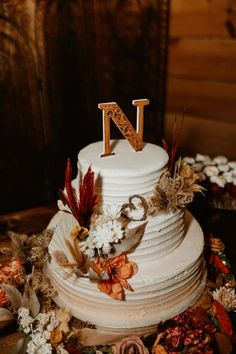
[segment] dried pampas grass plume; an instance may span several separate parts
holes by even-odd
[[[160,179],[155,188],[154,193],[149,202],[149,215],[156,215],[160,212],[168,212],[186,208],[187,205],[193,201],[194,195],[198,192],[203,193],[205,189],[200,185],[198,183],[198,176],[193,171],[190,166],[186,164],[180,158],[175,164],[174,168],[173,177],[168,169],[161,175]]]

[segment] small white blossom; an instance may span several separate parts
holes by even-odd
[[[115,219],[119,217],[120,217],[121,209],[121,207],[117,205],[104,205],[103,208],[103,214],[107,215],[108,216],[112,218],[110,219]]]
[[[231,288],[227,288],[223,286],[213,291],[212,295],[214,300],[216,300],[221,303],[224,308],[228,311],[236,311],[236,298],[235,289]]]
[[[223,176],[227,183],[232,183],[233,179],[233,175],[231,171],[227,171],[229,172],[225,172],[224,171]]]
[[[34,318],[31,317],[29,313],[29,309],[22,307],[18,310],[18,321],[20,326],[25,334],[27,334],[27,354],[51,354],[53,349],[50,343],[51,332],[57,327],[58,327],[60,323],[56,317],[55,311],[50,311],[47,313],[40,313]]]
[[[80,247],[83,253],[84,252],[89,258],[93,258],[95,255],[95,249],[96,247],[92,238],[93,237],[89,237],[91,236],[89,235],[84,242],[81,242]]]
[[[194,172],[201,172],[202,171],[204,166],[201,162],[196,162],[198,163],[195,163],[191,166]]]
[[[121,224],[116,220],[111,220],[104,223],[100,225],[100,224],[91,229],[89,235],[85,241],[81,245],[81,250],[90,257],[94,257],[95,253],[95,250],[97,250],[98,254],[108,254],[112,248],[112,244],[119,242],[119,240],[123,238],[124,234]]]
[[[220,172],[227,172],[229,170],[229,166],[226,164],[220,164],[217,166]]]
[[[195,159],[192,157],[186,156],[184,157],[183,158],[183,162],[184,162],[189,165],[191,165],[195,163]]]
[[[217,184],[219,187],[224,188],[226,183],[226,181],[223,176],[211,176],[210,178],[210,182],[213,183]]]
[[[30,354],[51,354],[52,352],[52,347],[50,343],[47,343],[47,339],[44,336],[44,331],[43,333],[37,332],[38,333],[33,333],[30,340],[28,341],[27,346],[27,353]]]
[[[199,154],[196,154],[195,158],[196,162],[201,162],[205,164],[207,164],[211,163],[211,159],[208,155],[204,155],[197,153]]]
[[[207,166],[203,169],[203,173],[205,173],[205,175],[209,177],[213,176],[217,176],[219,173],[219,171],[217,167],[215,166],[209,165],[211,166]]]
[[[31,326],[34,320],[33,319],[30,315],[29,313],[29,309],[24,307],[20,307],[18,311],[18,318],[19,324],[25,334],[26,334],[30,333],[31,329]]]
[[[213,163],[218,165],[221,164],[225,164],[229,161],[228,160],[225,156],[219,155],[217,156],[213,159]]]

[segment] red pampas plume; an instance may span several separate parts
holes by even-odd
[[[72,185],[72,169],[70,159],[68,159],[65,174],[65,192],[59,189],[60,200],[61,199],[64,205],[68,205],[74,217],[78,222],[82,226],[88,227],[91,215],[94,207],[97,202],[97,196],[94,191],[94,174],[91,169],[91,167],[89,167],[87,172],[81,182],[79,194],[79,200],[78,202],[76,192]]]
[[[95,194],[94,187],[94,173],[91,169],[91,167],[89,167],[87,172],[84,177],[83,180],[80,185],[80,191],[79,210],[80,214],[83,219],[84,225],[88,225],[94,206],[97,204],[97,195]]]
[[[169,161],[168,168],[171,174],[172,174],[173,169],[175,161],[176,154],[180,138],[180,135],[182,128],[184,117],[182,119],[181,124],[179,130],[179,132],[177,132],[177,120],[175,116],[174,122],[173,133],[170,151],[167,143],[163,137],[162,142],[162,143],[165,150],[168,153],[169,157]]]

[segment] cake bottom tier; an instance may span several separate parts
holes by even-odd
[[[57,293],[54,300],[59,306],[67,308],[76,317],[84,321],[87,321],[97,326],[114,331],[118,331],[126,329],[135,332],[135,329],[145,328],[166,320],[180,313],[195,303],[203,292],[206,284],[206,268],[203,256],[204,242],[203,233],[198,223],[189,212],[186,212],[185,220],[186,226],[185,236],[181,244],[172,252],[166,256],[150,262],[140,264],[137,274],[128,281],[133,288],[133,292],[126,291],[126,297],[124,301],[114,300],[98,290],[96,283],[91,281],[87,278],[77,278],[73,275],[69,277],[63,268],[59,267],[53,259],[46,267],[45,271]],[[132,253],[128,256],[132,261]]]

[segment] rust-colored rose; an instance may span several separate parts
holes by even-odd
[[[133,335],[123,339],[119,342],[115,344],[112,348],[113,353],[116,354],[148,354],[148,350],[144,345],[142,341],[139,336]]]
[[[7,295],[5,291],[1,286],[0,289],[0,307],[4,307],[8,305],[9,304],[9,300]]]

